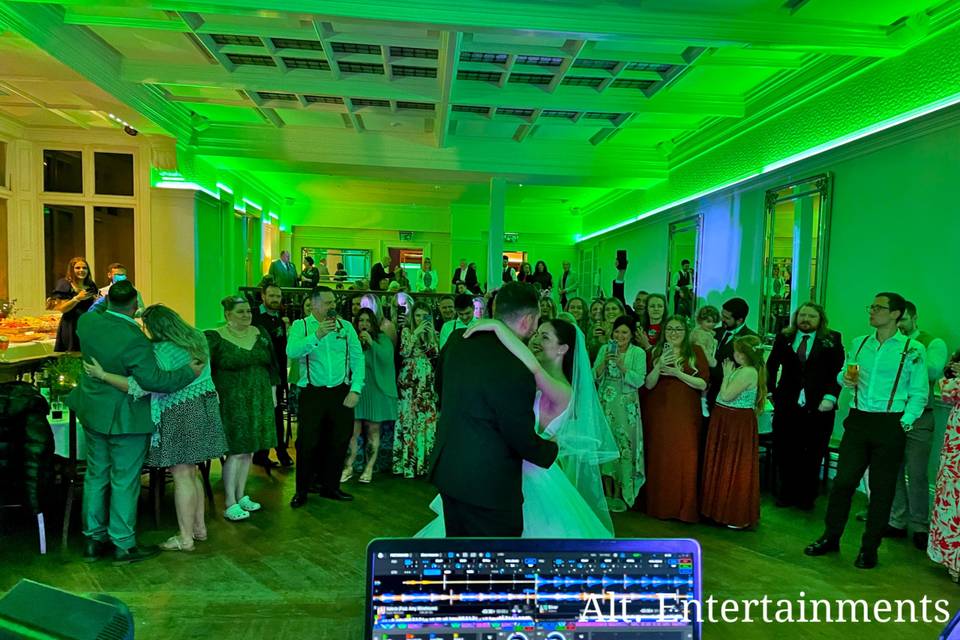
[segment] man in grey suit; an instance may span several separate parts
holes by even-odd
[[[578,278],[577,274],[571,271],[571,261],[565,261],[562,263],[563,271],[560,280],[560,285],[559,289],[561,309],[565,310],[567,303],[570,299],[578,296]]]
[[[150,557],[159,551],[137,548],[135,530],[140,471],[154,430],[149,396],[136,398],[84,373],[78,385],[67,397],[67,404],[75,413],[84,430],[87,449],[87,468],[84,484],[83,506],[84,534],[87,540],[83,557],[88,561],[94,561],[112,552],[117,562],[133,562]],[[193,381],[204,367],[199,361],[175,371],[163,371],[157,365],[152,345],[134,319],[137,308],[137,291],[129,281],[119,281],[112,285],[108,294],[108,308],[102,313],[87,313],[80,317],[77,330],[82,342],[83,360],[96,360],[107,371],[133,378],[143,390],[168,393],[179,390]]]
[[[289,251],[282,251],[280,255],[280,259],[271,263],[268,274],[279,287],[283,288],[296,287],[298,282],[298,276],[296,268],[291,261],[291,256]]]

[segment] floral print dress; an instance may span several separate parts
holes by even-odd
[[[942,389],[942,400],[953,407],[947,421],[937,477],[935,500],[931,516],[927,554],[932,560],[945,566],[955,581],[960,581],[960,378],[944,379]]]
[[[398,379],[399,404],[392,455],[393,474],[401,474],[406,478],[413,478],[426,472],[430,454],[434,444],[438,420],[434,370],[430,359],[438,354],[434,343],[427,346],[422,336],[415,337],[411,330],[404,330],[401,337],[401,357],[403,361]]]

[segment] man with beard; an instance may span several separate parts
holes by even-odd
[[[293,466],[293,461],[287,450],[288,444],[285,439],[285,429],[282,406],[287,393],[287,362],[286,349],[288,330],[290,319],[282,316],[282,292],[278,285],[268,281],[261,289],[262,302],[258,307],[254,307],[253,324],[266,330],[270,337],[277,360],[279,371],[280,383],[276,388],[277,400],[275,411],[277,442],[276,454],[279,464],[285,467]],[[254,453],[253,463],[266,468],[277,466],[269,459],[269,451],[264,450]]]
[[[816,303],[808,302],[797,309],[790,326],[777,336],[767,363],[767,386],[775,408],[773,422],[774,446],[773,450],[777,481],[777,507],[795,506],[804,510],[812,510],[818,493],[820,464],[827,452],[833,429],[840,387],[837,377],[845,362],[841,334],[829,329],[825,309]]]

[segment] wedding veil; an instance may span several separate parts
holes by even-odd
[[[572,390],[569,406],[561,418],[563,422],[557,430],[556,440],[559,448],[558,463],[571,482],[608,530],[613,534],[613,527],[602,485],[600,465],[618,459],[619,451],[599,401],[583,332],[575,324],[576,342],[573,363]]]

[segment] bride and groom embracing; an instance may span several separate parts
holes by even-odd
[[[442,410],[429,478],[441,493],[430,506],[439,516],[416,535],[422,537],[612,538],[613,528],[603,492],[599,466],[618,457],[618,450],[599,404],[583,334],[575,325],[559,319],[539,324],[539,298],[533,286],[519,282],[506,284],[494,297],[494,320],[480,322],[447,346],[442,369]]]

